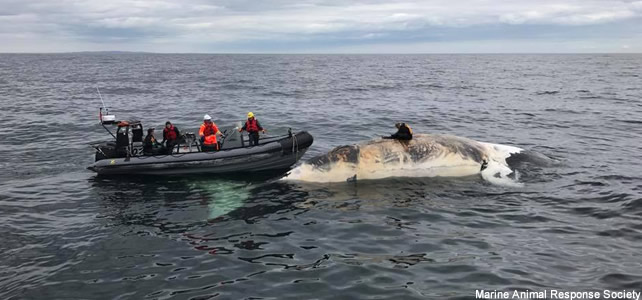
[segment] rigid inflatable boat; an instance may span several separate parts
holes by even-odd
[[[289,129],[288,134],[281,136],[261,138],[258,145],[249,146],[241,133],[232,128],[223,131],[224,136],[219,143],[220,150],[211,152],[204,152],[201,144],[194,134],[188,133],[182,134],[177,145],[161,154],[149,155],[142,152],[143,126],[139,121],[120,121],[115,135],[103,125],[114,137],[116,141],[101,143],[92,145],[96,149],[95,163],[87,168],[101,175],[118,174],[144,174],[157,175],[206,173],[211,174],[242,173],[265,171],[287,171],[300,159],[313,142],[313,137],[305,131],[294,133]]]

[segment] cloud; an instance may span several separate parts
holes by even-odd
[[[250,44],[265,45],[269,42],[286,44],[345,41],[346,45],[358,40],[367,43],[372,41],[385,42],[397,39],[419,39],[424,42],[440,38],[474,40],[468,33],[480,28],[496,27],[499,32],[515,27],[552,26],[560,28],[602,26],[609,29],[611,24],[632,22],[642,29],[642,1],[606,0],[569,0],[565,1],[543,0],[508,0],[500,2],[488,0],[416,0],[394,1],[366,0],[351,2],[332,0],[221,0],[217,1],[197,0],[136,0],[132,1],[72,0],[2,0],[0,7],[0,38],[8,42],[0,47],[0,51],[28,47],[37,40],[51,49],[69,47],[108,47],[120,42],[141,48],[154,48],[164,52],[179,49],[186,51],[210,51]],[[439,34],[450,34],[447,38]]]

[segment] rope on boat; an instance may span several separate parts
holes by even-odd
[[[292,136],[292,153],[296,154],[294,156],[295,164],[297,161],[298,153],[299,151],[298,140],[296,134]],[[295,149],[295,144],[296,146],[296,152]]]

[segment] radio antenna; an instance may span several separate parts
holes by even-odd
[[[101,94],[98,87],[96,87],[96,89],[99,95],[99,97],[103,105],[103,109],[104,107],[107,111],[107,108],[105,104]]]
[[[116,120],[114,115],[110,114],[108,109],[106,106],[98,87],[96,87],[97,92],[102,103],[103,107],[100,108],[99,117],[100,121],[104,128],[104,124],[112,124],[116,123]],[[103,115],[103,108],[105,111],[105,115]]]

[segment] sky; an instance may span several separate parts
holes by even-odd
[[[136,51],[170,53],[642,53],[642,0],[415,0],[395,1],[373,0],[351,1],[327,0],[129,0],[0,0],[0,52]]]

